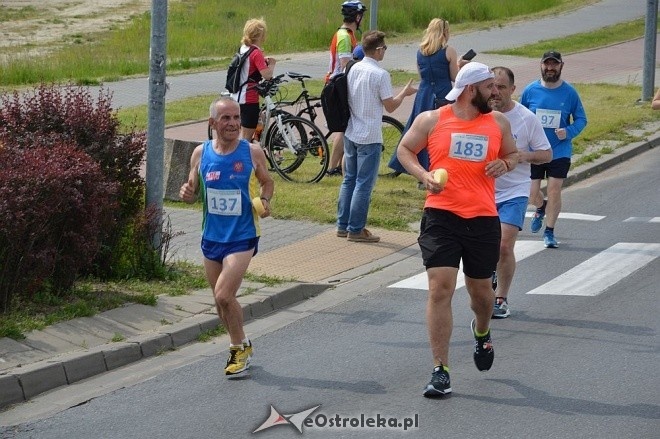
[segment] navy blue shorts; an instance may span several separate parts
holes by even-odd
[[[207,259],[221,263],[228,256],[232,254],[254,249],[253,256],[257,254],[258,248],[259,237],[227,243],[221,243],[202,239],[201,244],[202,253]]]
[[[458,216],[448,211],[430,208],[425,208],[421,222],[420,233],[418,240],[421,249],[423,261],[426,268],[439,267],[451,267],[458,268],[462,259],[464,275],[474,279],[481,279],[490,278],[495,270],[499,259],[501,232],[499,216],[483,216],[467,219]]]
[[[531,180],[541,180],[547,177],[560,178],[564,179],[567,177],[571,164],[571,158],[563,157],[551,161],[547,163],[538,165],[532,164],[531,167]]]

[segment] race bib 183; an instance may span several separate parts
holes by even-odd
[[[473,161],[484,161],[486,158],[488,150],[488,136],[478,135],[463,133],[452,133],[451,138],[451,142],[449,156],[458,159]]]
[[[241,197],[241,192],[239,189],[231,190],[223,190],[208,188],[207,191],[207,209],[208,213],[218,215],[240,216],[242,212]]]

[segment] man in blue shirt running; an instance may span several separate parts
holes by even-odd
[[[554,235],[554,228],[561,209],[561,193],[563,182],[570,170],[572,151],[572,139],[578,136],[587,124],[587,117],[578,93],[570,84],[560,78],[564,64],[560,53],[556,51],[549,51],[543,54],[541,62],[541,79],[531,83],[524,89],[519,102],[536,114],[552,147],[552,161],[541,165],[531,164],[531,175],[532,183],[529,200],[537,208],[531,223],[531,233],[537,233],[542,227],[544,217],[546,217],[546,228],[544,232],[544,243],[546,248],[558,248],[558,243]],[[547,199],[544,199],[543,194],[540,190],[541,180],[547,177],[548,181],[547,186]]]

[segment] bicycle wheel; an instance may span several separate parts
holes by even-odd
[[[401,122],[391,116],[383,115],[382,120],[383,149],[378,174],[380,175],[384,175],[392,172],[392,169],[388,167],[388,163],[396,148],[403,134],[404,126]]]
[[[328,167],[329,159],[329,151],[327,143],[320,129],[308,120],[295,116],[283,118],[283,133],[276,120],[269,128],[266,140],[266,146],[275,171],[284,179],[295,182],[308,183],[318,182],[322,179]]]

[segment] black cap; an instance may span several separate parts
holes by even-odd
[[[562,57],[560,53],[556,51],[549,51],[544,53],[541,62],[545,62],[548,59],[553,59],[561,63],[562,61]]]

